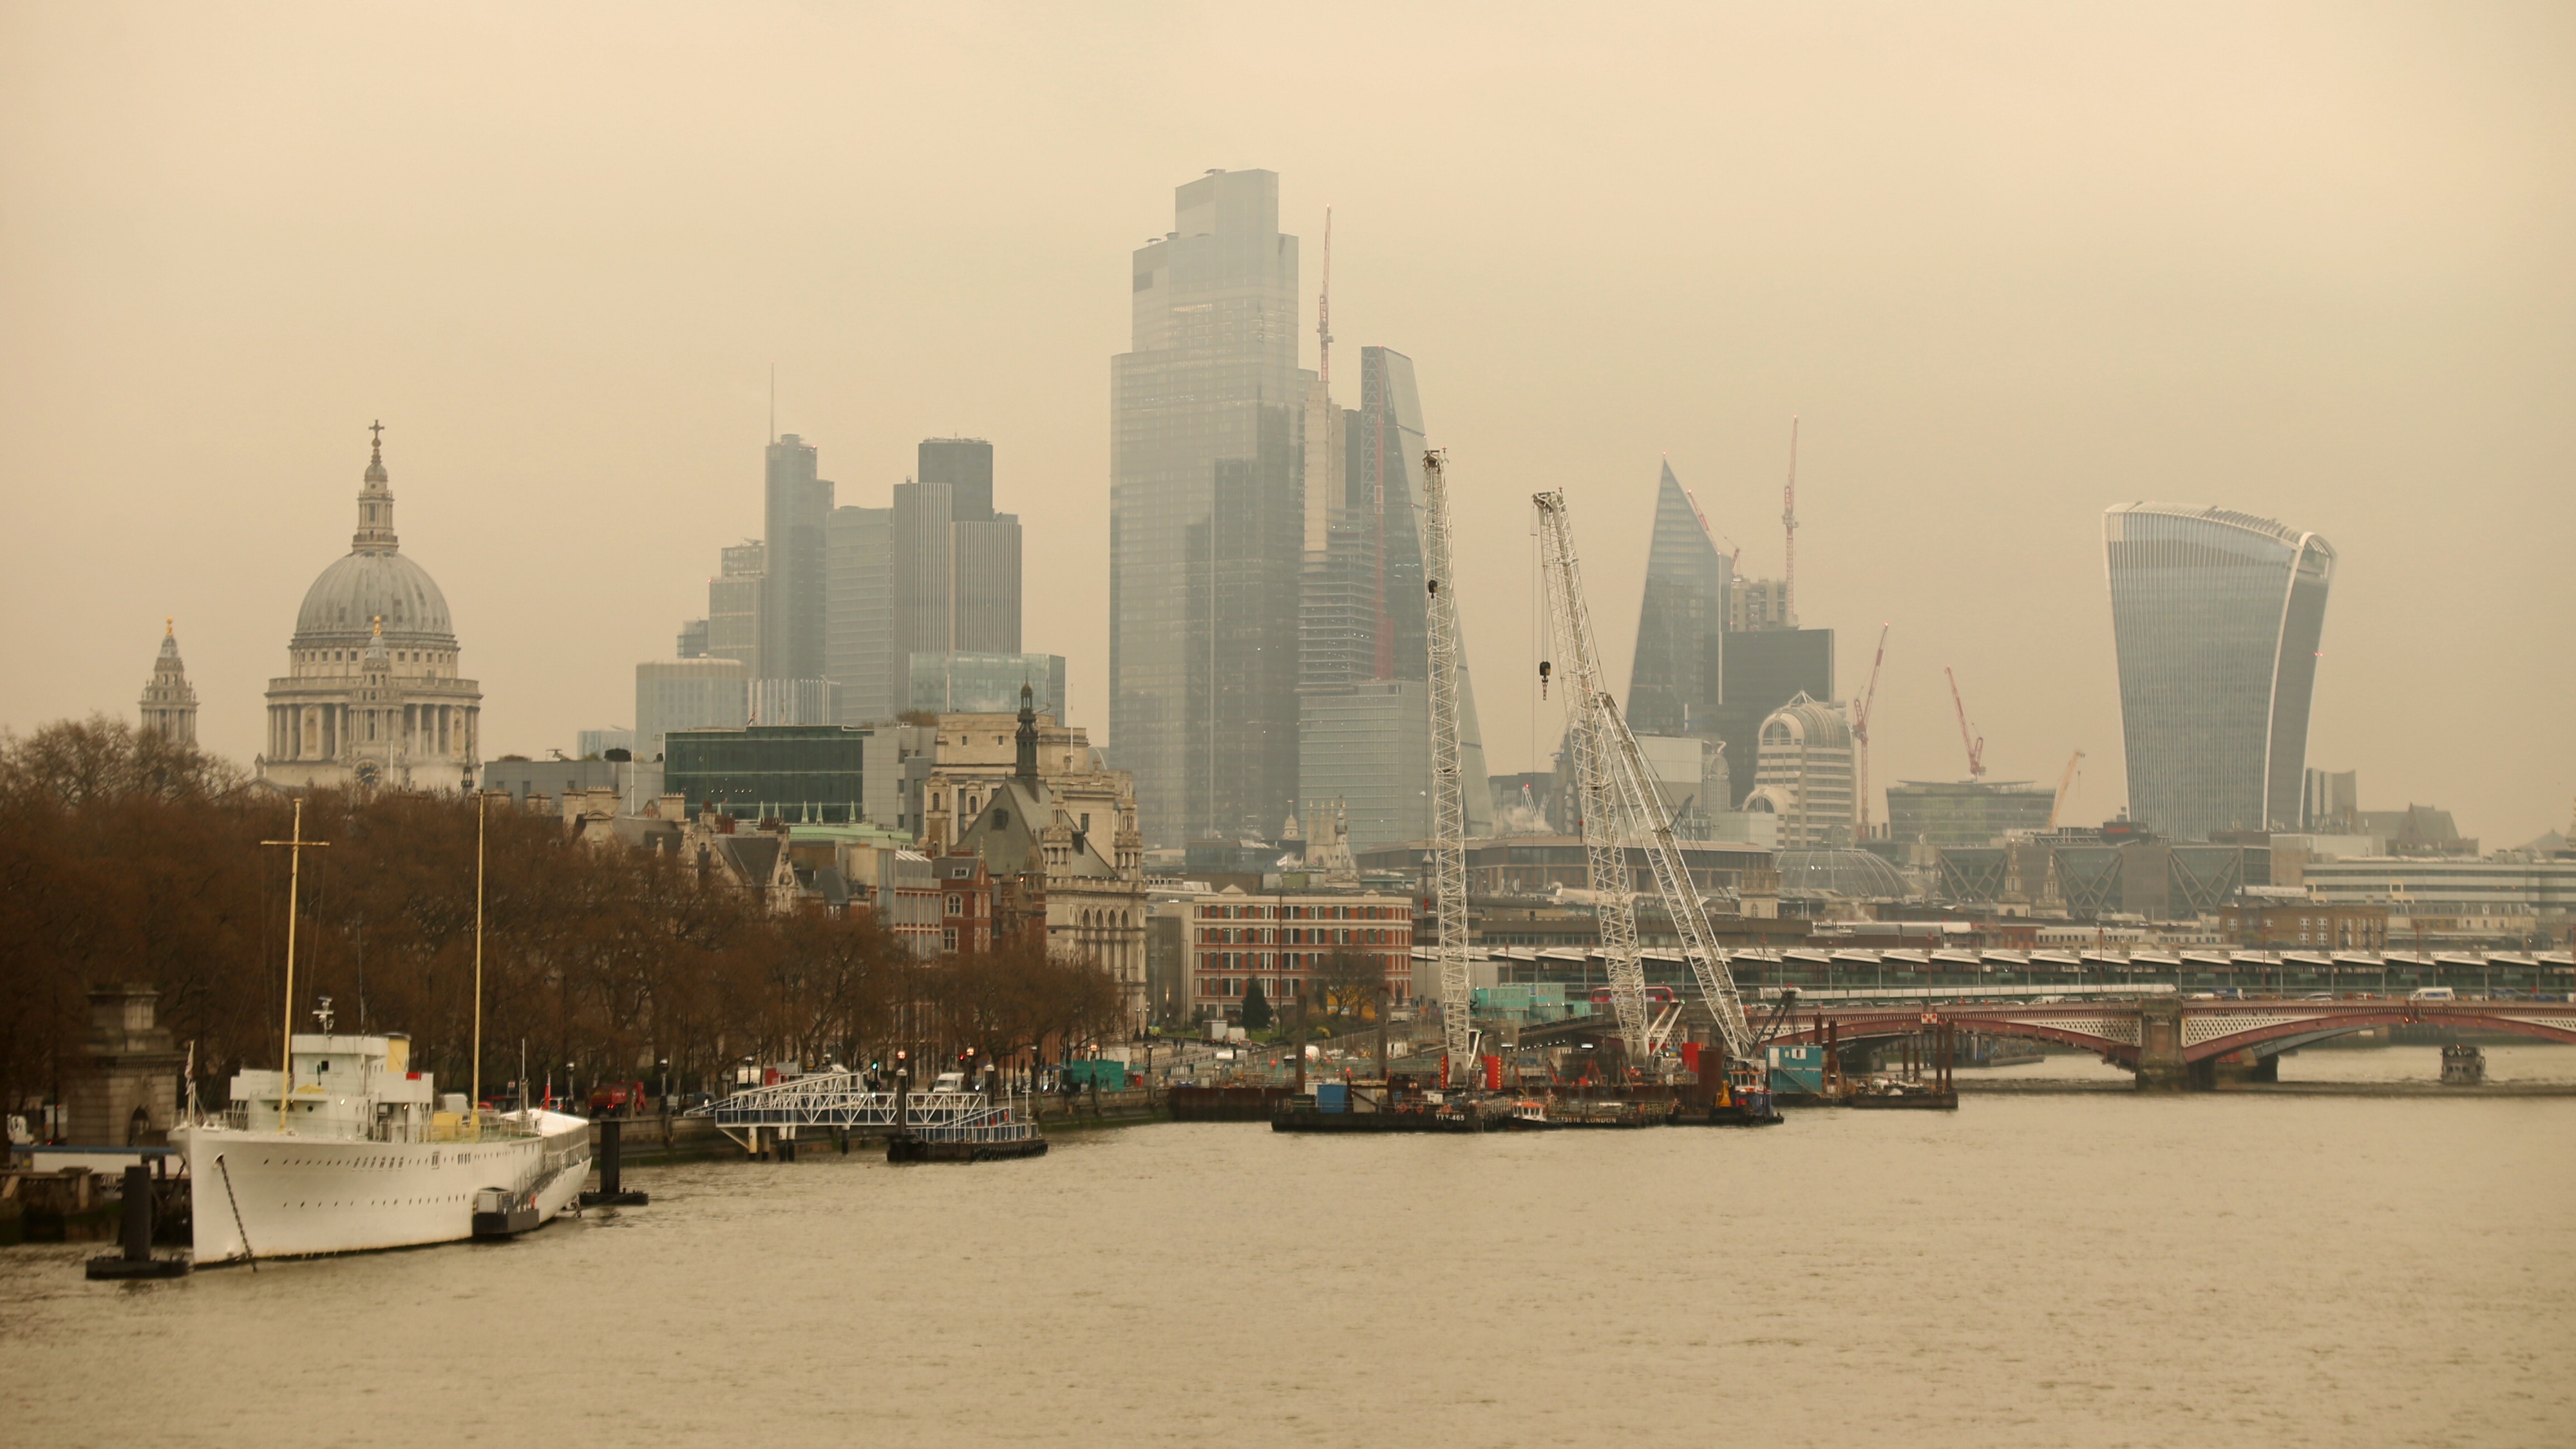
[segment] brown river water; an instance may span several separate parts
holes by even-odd
[[[1050,1156],[1020,1164],[889,1166],[861,1155],[633,1170],[652,1206],[555,1224],[521,1241],[211,1272],[169,1285],[89,1285],[77,1270],[89,1246],[0,1251],[0,1442],[11,1444],[361,1445],[1376,1445],[2568,1445],[2576,1441],[2576,1100],[2084,1095],[1971,1095],[1957,1114],[1803,1111],[1782,1127],[1429,1138],[1283,1137],[1258,1126],[1175,1124],[1059,1134]]]

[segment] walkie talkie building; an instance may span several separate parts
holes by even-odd
[[[2121,693],[2130,816],[2168,837],[2206,838],[2214,831],[2299,828],[2311,692],[2335,554],[2325,539],[2264,518],[2222,509],[2135,502],[2105,514],[2106,561]]]

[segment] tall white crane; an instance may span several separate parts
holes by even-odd
[[[1459,715],[1460,627],[1452,567],[1452,542],[1443,450],[1433,449],[1424,454],[1425,509],[1423,521],[1430,711],[1433,884],[1444,1043],[1452,1082],[1474,1068],[1469,932],[1464,858],[1465,826]]]
[[[1552,646],[1567,656],[1569,739],[1575,750],[1582,832],[1619,1025],[1633,1064],[1643,1068],[1651,1049],[1642,966],[1638,957],[1626,849],[1632,841],[1641,847],[1729,1057],[1749,1062],[1757,1049],[1724,952],[1716,943],[1702,900],[1683,865],[1666,804],[1637,742],[1604,684],[1564,496],[1553,491],[1535,495]],[[1541,661],[1542,677],[1552,672],[1552,661]]]

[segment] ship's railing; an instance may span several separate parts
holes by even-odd
[[[506,1114],[486,1112],[477,1120],[473,1114],[435,1114],[427,1125],[417,1127],[390,1121],[365,1123],[349,1118],[326,1118],[307,1123],[299,1119],[292,1131],[317,1140],[359,1140],[377,1142],[471,1143],[485,1141],[523,1140],[541,1135],[534,1124]],[[266,1108],[257,1124],[252,1121],[253,1105],[236,1103],[209,1117],[230,1131],[277,1130],[278,1116],[273,1106]]]

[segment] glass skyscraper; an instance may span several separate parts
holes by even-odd
[[[1344,801],[1355,850],[1428,838],[1430,832],[1427,595],[1420,529],[1427,438],[1413,361],[1390,348],[1361,348],[1361,407],[1343,414],[1342,496],[1309,520],[1321,524],[1321,556],[1310,541],[1303,601],[1299,782],[1302,800],[1314,804]],[[1461,758],[1467,828],[1471,836],[1490,833],[1492,812],[1472,682],[1462,660],[1460,699]]]
[[[1176,189],[1175,229],[1131,254],[1131,350],[1112,359],[1111,746],[1119,766],[1133,771],[1141,826],[1149,847],[1279,827],[1298,795],[1299,574],[1303,560],[1303,438],[1309,375],[1298,368],[1298,238],[1279,233],[1276,173],[1213,171]]]
[[[1017,516],[993,510],[994,450],[984,439],[940,438],[920,443],[918,476],[892,488],[889,507],[840,507],[830,513],[826,529],[825,674],[838,686],[839,722],[854,725],[882,722],[915,705],[915,655],[1019,655],[1022,642],[1022,532]]]
[[[2306,737],[2316,660],[2335,555],[2325,539],[2264,518],[2221,509],[2140,503],[2111,508],[2105,515],[2106,562],[2121,694],[2130,816],[2169,837],[2200,838],[2225,830],[2295,829],[2300,826]]]
[[[1667,461],[1662,469],[1625,714],[1632,728],[1642,734],[1715,738],[1720,689],[1719,652],[1727,621],[1730,563],[1715,547]]]
[[[824,675],[825,537],[827,518],[833,507],[834,483],[817,477],[818,451],[791,433],[767,446],[765,461],[764,518],[767,571],[762,592],[758,678],[819,679]]]

